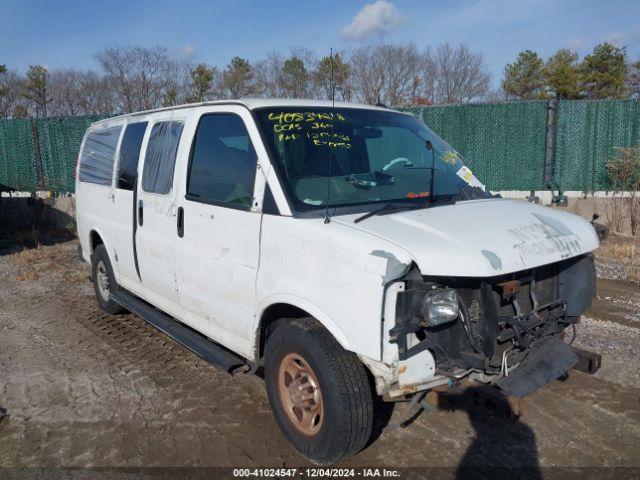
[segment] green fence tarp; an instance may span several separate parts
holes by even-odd
[[[80,147],[84,133],[91,123],[103,117],[65,117],[50,119],[40,119],[36,120],[38,131],[45,189],[54,192],[73,192],[75,187],[74,170]]]
[[[597,191],[610,189],[605,163],[615,155],[615,147],[631,147],[640,145],[640,102],[633,100],[602,100],[600,101],[560,101],[557,113],[555,180],[562,190]]]
[[[492,190],[521,190],[542,189],[544,160],[547,102],[518,102],[498,104],[483,104],[422,107],[419,113],[424,122],[465,157],[465,161],[477,177]]]
[[[25,119],[17,119],[13,120],[0,120],[0,188],[6,187],[21,191],[35,191],[38,186],[38,178],[36,164],[34,137],[31,120]]]
[[[480,180],[492,190],[542,190],[549,187],[543,185],[547,112],[547,101],[496,103],[422,107],[409,109],[464,156],[469,166]],[[635,100],[610,100],[588,101],[559,101],[556,116],[554,183],[563,190],[591,191],[610,189],[605,162],[615,154],[615,147],[640,146],[640,103]],[[22,191],[34,191],[40,188],[58,193],[74,192],[73,170],[82,138],[88,125],[102,117],[74,117],[30,120],[0,120],[0,184]],[[37,133],[39,153],[35,143]]]

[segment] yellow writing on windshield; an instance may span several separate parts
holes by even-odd
[[[337,122],[346,122],[346,118],[342,114],[335,112],[270,112],[267,119],[273,123],[273,131],[276,135],[278,141],[283,142],[300,139],[303,135],[310,140],[312,145],[317,146],[324,146],[332,148],[344,148],[348,149],[352,148],[350,136],[333,131],[336,123]]]
[[[280,112],[278,113],[270,112],[268,116],[269,121],[280,123],[301,123],[306,122],[308,123],[322,121],[346,121],[345,117],[341,114],[336,112]]]

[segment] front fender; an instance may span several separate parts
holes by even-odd
[[[291,294],[279,294],[272,295],[262,300],[259,304],[253,330],[255,333],[255,338],[259,337],[261,322],[265,312],[270,306],[278,304],[286,304],[295,307],[304,311],[313,317],[325,327],[345,350],[351,350],[351,345],[346,335],[330,317],[329,315],[316,305],[302,297]]]

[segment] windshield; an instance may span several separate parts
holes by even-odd
[[[320,208],[395,202],[431,203],[439,198],[459,197],[461,188],[466,185],[483,189],[479,193],[483,195],[484,187],[464,164],[460,155],[415,117],[397,112],[350,108],[264,108],[255,111],[270,153],[296,211],[307,211]]]

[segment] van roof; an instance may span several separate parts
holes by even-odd
[[[97,121],[93,124],[98,124],[120,118],[124,118],[158,112],[190,108],[213,105],[241,105],[251,110],[264,107],[334,107],[333,102],[326,100],[296,99],[245,98],[240,99],[208,101],[174,106],[143,111],[125,114]],[[373,110],[388,111],[409,114],[408,112],[403,112],[385,107],[358,103],[344,102],[335,102],[335,108],[356,108]]]

